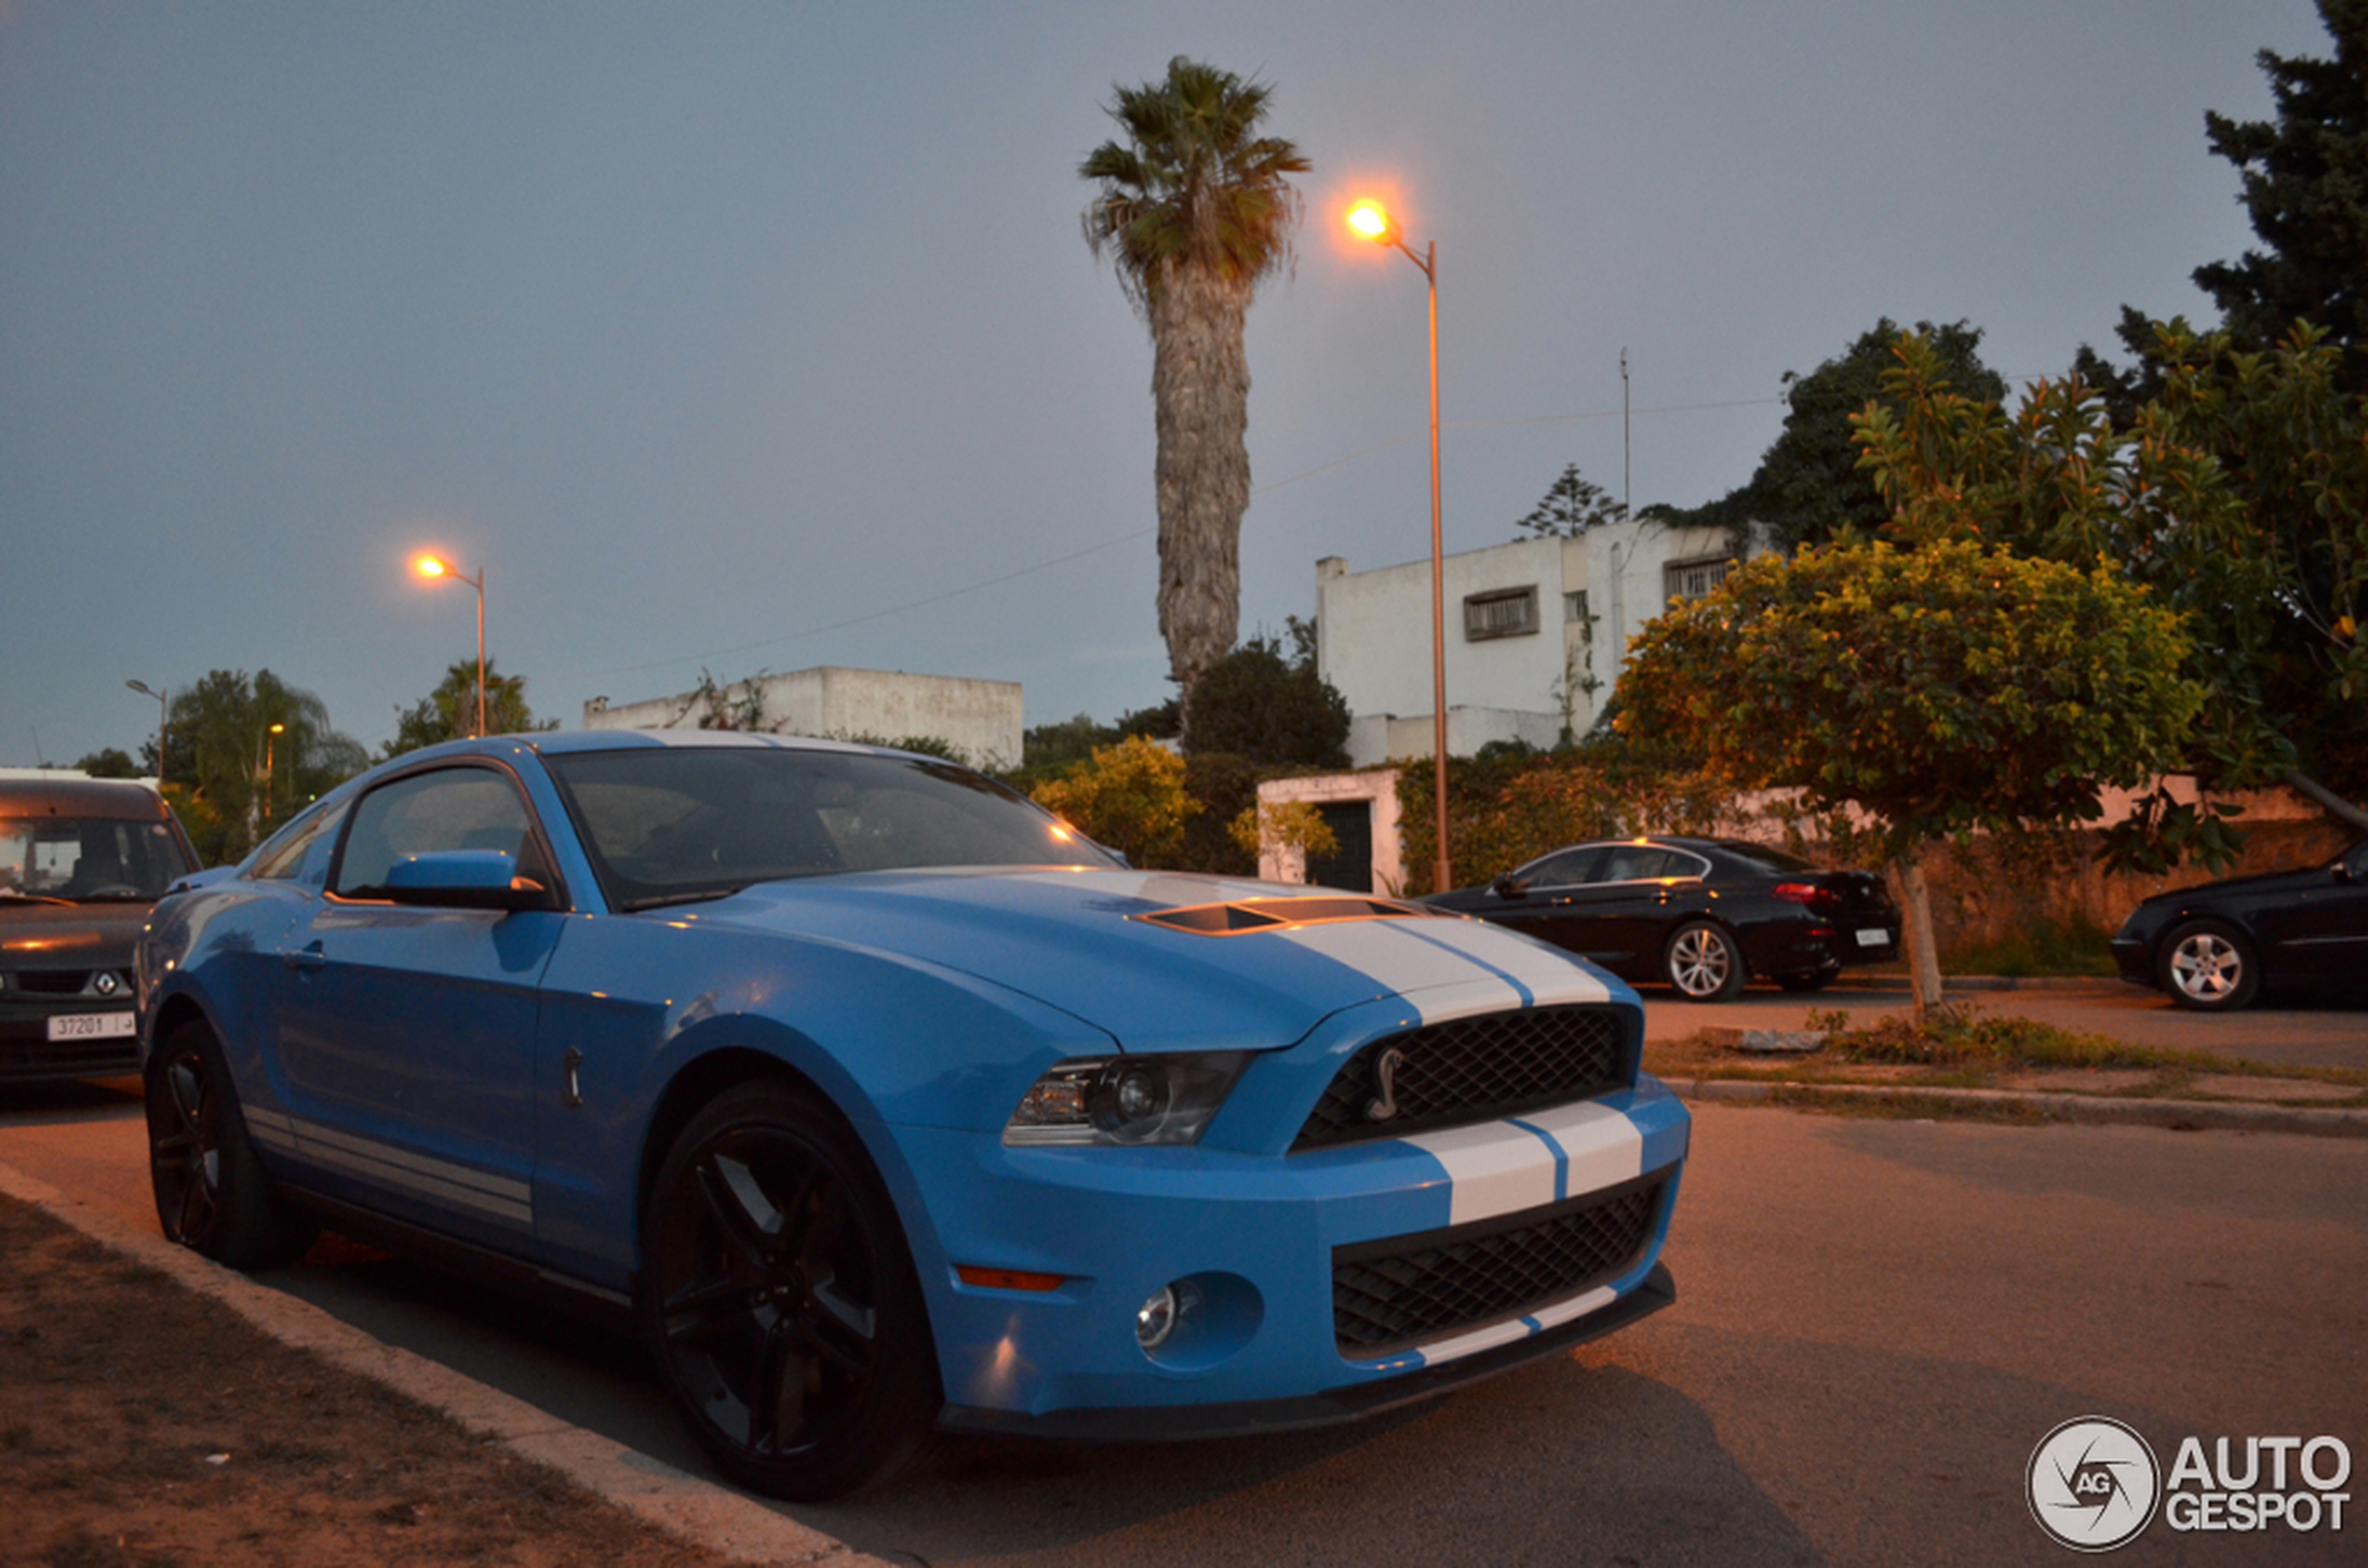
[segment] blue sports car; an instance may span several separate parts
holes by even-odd
[[[1209,1436],[1352,1418],[1475,1380],[1630,1323],[1674,1299],[1659,1253],[1688,1143],[1688,1113],[1640,1067],[1642,1008],[1621,982],[1515,932],[1385,898],[1131,869],[1030,803],[980,775],[923,756],[787,736],[610,732],[460,741],[390,762],[322,799],[232,871],[200,873],[158,905],[136,966],[156,1202],[167,1235],[241,1268],[294,1259],[322,1226],[637,1323],[690,1429],[726,1476],[778,1497],[824,1499],[886,1477],[939,1430],[1131,1438]]]

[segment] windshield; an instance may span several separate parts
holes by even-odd
[[[158,819],[47,817],[0,818],[0,899],[29,898],[74,901],[153,901],[175,880],[195,870],[168,825]]]
[[[612,905],[623,910],[721,896],[758,882],[852,871],[1001,865],[1115,865],[1107,855],[1002,785],[954,764],[872,754],[812,750],[669,747],[546,756]]]

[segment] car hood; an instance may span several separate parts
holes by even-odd
[[[872,873],[763,885],[695,912],[696,920],[846,943],[960,970],[1043,1001],[1109,1032],[1126,1050],[1263,1049],[1288,1045],[1339,1010],[1392,997],[1407,997],[1411,1022],[1536,1003],[1601,1001],[1631,996],[1621,983],[1556,950],[1481,922],[1433,915],[1377,915],[1410,906],[1329,890],[1179,873],[1048,870],[1037,872]],[[1237,913],[1185,916],[1185,924],[1250,926],[1216,935],[1145,916],[1211,908]]]
[[[0,899],[0,963],[12,970],[118,967],[129,963],[132,949],[153,908],[148,902],[64,904]]]
[[[2152,910],[2189,904],[2230,895],[2238,896],[2296,892],[2331,886],[2334,876],[2325,863],[2310,867],[2224,879],[2172,890],[2152,896],[2141,902],[2141,908]]]

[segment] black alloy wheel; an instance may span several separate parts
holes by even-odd
[[[2251,1004],[2260,988],[2259,966],[2251,943],[2234,928],[2215,920],[2204,919],[2186,922],[2167,934],[2159,950],[2156,974],[2163,989],[2181,1006],[2204,1011],[2234,1011]]]
[[[318,1228],[290,1209],[273,1188],[254,1152],[218,1044],[203,1024],[187,1023],[172,1031],[154,1054],[145,1073],[153,1193],[164,1235],[215,1260],[239,1269],[268,1268],[294,1260],[310,1248]]]
[[[643,1218],[641,1308],[646,1334],[681,1412],[720,1471],[750,1489],[794,1501],[826,1501],[888,1478],[919,1452],[943,1397],[925,1305],[891,1203],[854,1135],[822,1105],[783,1084],[750,1083],[726,1093],[692,1119],[665,1159]]]
[[[1678,927],[1664,948],[1663,973],[1683,998],[1699,1002],[1725,1002],[1742,992],[1747,976],[1746,965],[1737,945],[1723,927],[1707,920],[1694,920]]]

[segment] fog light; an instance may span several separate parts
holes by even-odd
[[[1189,1281],[1177,1281],[1164,1286],[1146,1300],[1137,1313],[1136,1328],[1138,1343],[1148,1352],[1158,1348],[1168,1341],[1177,1329],[1200,1303],[1201,1292]]]

